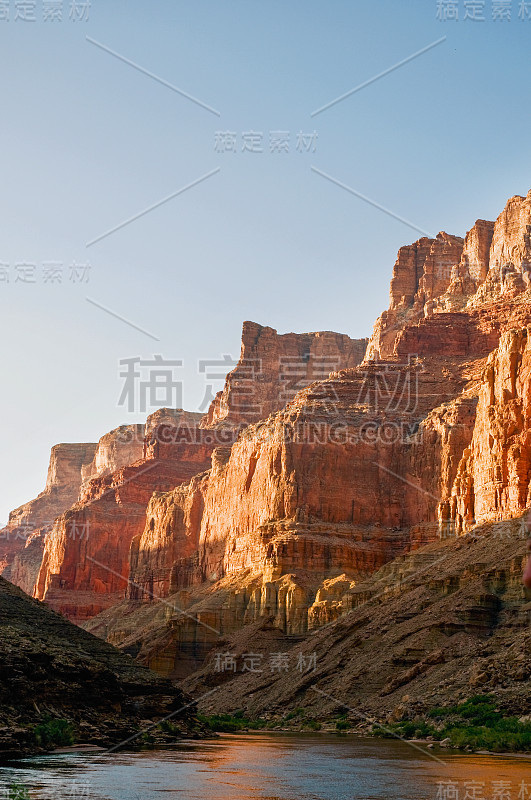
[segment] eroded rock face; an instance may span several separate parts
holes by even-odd
[[[63,512],[77,500],[81,486],[83,465],[92,460],[96,448],[96,444],[59,444],[52,447],[45,489],[37,498],[21,506],[10,513],[8,525],[0,533],[0,572],[5,571],[5,577],[10,577],[9,567],[18,553],[24,550],[27,543],[44,531],[50,529],[56,517]]]
[[[143,450],[145,431],[145,425],[124,425],[105,434],[99,441],[92,460],[82,467],[83,484],[97,476],[109,474],[138,460],[143,454]]]
[[[45,538],[54,525],[52,524],[33,532],[26,538],[23,549],[19,550],[14,556],[11,565],[4,571],[4,575],[8,576],[10,582],[21,588],[24,592],[31,596],[39,573],[43,556]]]
[[[411,324],[431,313],[437,298],[446,292],[452,280],[452,269],[460,263],[463,253],[464,240],[441,231],[435,239],[423,237],[412,244],[401,248],[394,266],[390,292],[390,306],[375,323],[374,331],[369,341],[365,358],[369,360],[385,359],[394,354],[394,347],[397,336],[407,324]]]
[[[42,559],[45,535],[51,530],[56,519],[78,501],[82,489],[92,478],[109,474],[142,458],[144,453],[145,425],[124,425],[104,435],[97,444],[60,444],[52,448],[45,491],[34,500],[11,512],[9,524],[5,530],[0,532],[0,544],[6,543],[3,557],[4,567],[4,576],[31,595],[36,581]],[[168,421],[183,411],[162,409],[158,414],[158,419]],[[201,415],[188,415],[195,423]]]
[[[52,530],[45,538],[43,557],[34,592],[37,599],[46,599],[50,606],[74,620],[81,620],[94,615],[123,597],[128,584],[129,570],[129,551],[132,540],[144,530],[146,509],[154,491],[166,491],[190,479],[209,465],[213,445],[209,441],[208,431],[200,431],[195,415],[169,415],[170,422],[159,422],[167,416],[157,411],[155,428],[149,420],[143,448],[144,458],[115,472],[97,477],[85,484],[78,502],[57,520]],[[182,424],[174,425],[176,419]]]
[[[521,196],[515,196],[509,199],[504,210],[497,219],[495,223],[490,251],[490,267],[501,267],[510,262],[521,272],[526,274],[526,283],[529,283],[528,273],[531,268],[531,189],[525,198]]]
[[[174,424],[180,426],[182,442],[196,443],[200,440],[194,435],[202,415],[177,409],[162,408],[150,416],[145,424],[124,425],[104,435],[96,445],[57,445],[52,450],[46,489],[39,497],[11,513],[9,527],[0,534],[6,543],[5,563],[10,562],[3,574],[29,594],[33,593],[42,563],[46,536],[52,529],[56,520],[76,503],[91,502],[92,481],[98,478],[108,478],[114,473],[144,458],[157,458],[157,432],[161,432],[170,439]],[[72,521],[74,536],[83,538],[90,527],[90,521]]]
[[[344,370],[302,391],[286,409],[243,431],[232,448],[218,448],[213,452],[211,470],[175,490],[152,497],[143,534],[134,540],[131,552],[131,579],[127,602],[91,621],[89,629],[128,649],[152,667],[176,676],[197,665],[219,637],[268,616],[288,635],[302,635],[343,613],[342,581],[352,587],[399,554],[438,538],[437,501],[443,488],[454,482],[460,452],[471,442],[476,396],[453,399],[481,373],[482,363],[452,362],[433,356],[422,361],[398,360]]]
[[[364,582],[350,588],[343,575],[323,587],[312,613],[334,614],[334,603],[343,605],[341,616],[303,640],[282,636],[269,616],[223,640],[209,655],[203,667],[181,684],[198,698],[202,714],[230,713],[234,708],[242,708],[248,718],[266,717],[274,724],[300,729],[309,717],[335,728],[340,702],[350,709],[349,726],[369,734],[374,719],[384,726],[399,720],[434,721],[427,713],[440,705],[455,705],[480,692],[494,696],[497,707],[517,716],[530,713],[531,705],[528,682],[531,676],[529,609],[521,582],[526,541],[520,535],[518,520],[506,522],[502,536],[494,523],[483,526],[466,537],[438,541],[389,563]],[[259,675],[241,670],[246,652],[263,654]],[[288,670],[273,670],[268,663],[273,652],[285,651]],[[238,669],[220,672],[219,656],[233,658]],[[304,719],[297,715],[304,708]]]
[[[476,522],[497,521],[521,515],[531,503],[531,328],[524,328],[504,333],[497,348],[489,357],[485,367],[471,444],[463,453],[449,500],[445,503],[442,514],[453,521],[459,533],[470,529]]]
[[[424,237],[411,245],[401,248],[393,272],[389,307],[376,322],[366,353],[366,359],[386,358],[396,352],[396,345],[408,326],[439,313],[464,312],[474,309],[480,310],[487,302],[515,298],[529,287],[531,264],[531,191],[526,197],[516,196],[508,201],[506,207],[495,222],[478,220],[463,240],[441,232],[434,240]],[[498,323],[503,323],[503,314]]]
[[[354,340],[345,335],[327,331],[302,334],[289,333],[280,335],[272,328],[247,321],[243,323],[240,360],[235,369],[228,374],[224,389],[218,393],[209,410],[203,423],[207,427],[221,422],[246,425],[265,418],[284,407],[300,389],[315,381],[327,378],[330,372],[355,366],[362,361],[367,343],[366,339]]]
[[[204,504],[204,498],[208,484],[208,472],[194,477],[188,484],[180,486],[166,493],[153,493],[147,508],[145,529],[132,542],[130,560],[130,580],[127,596],[134,600],[165,597],[198,581],[197,554]]]
[[[466,234],[460,265],[467,270],[470,277],[478,285],[484,280],[488,272],[490,263],[490,252],[494,230],[494,222],[483,220],[477,220],[472,229]]]
[[[87,475],[78,504],[60,518],[47,538],[35,593],[72,618],[81,621],[102,612],[91,627],[168,675],[199,662],[217,638],[268,616],[285,634],[301,636],[347,611],[359,583],[396,557],[470,528],[477,519],[494,520],[520,513],[530,501],[528,327],[531,323],[526,278],[528,198],[513,198],[495,224],[479,219],[464,239],[444,233],[401,249],[392,275],[390,308],[379,319],[361,364],[362,343],[333,333],[279,335],[272,329],[245,322],[241,358],[205,418],[162,410],[147,421],[140,459],[121,468],[113,440],[102,441]],[[510,252],[515,260],[500,265]],[[86,528],[88,537],[74,535]]]
[[[202,523],[199,553],[203,574],[221,576],[258,563],[263,571],[263,561],[275,536],[275,522],[285,520],[323,525],[322,535],[326,540],[326,524],[332,525],[405,527],[418,521],[418,516],[408,516],[403,490],[407,485],[395,487],[392,473],[403,474],[409,467],[410,452],[417,449],[415,431],[428,410],[457,394],[466,381],[459,375],[436,375],[415,364],[397,362],[345,371],[325,383],[317,384],[303,391],[283,412],[247,429],[233,446],[228,458],[215,464],[210,475]],[[316,571],[326,572],[326,566],[339,567],[347,558],[348,541],[337,553],[335,561],[323,551],[316,558]],[[401,385],[400,398],[390,398],[379,384],[385,378]],[[282,551],[280,571],[292,570],[288,548]],[[301,566],[313,567],[301,541]],[[389,403],[403,399],[404,408],[389,409]],[[421,495],[415,510],[417,515],[425,505]],[[404,393],[413,386],[414,396],[406,398]],[[408,400],[414,408],[406,408]]]
[[[145,512],[153,492],[173,487],[209,466],[211,451],[223,441],[230,447],[239,429],[251,420],[260,418],[264,409],[269,412],[283,406],[296,392],[299,386],[326,375],[333,369],[360,363],[366,346],[366,340],[352,340],[346,336],[329,332],[278,336],[275,330],[250,323],[244,323],[240,364],[228,377],[224,392],[219,395],[206,417],[181,410],[161,409],[148,418],[146,425],[121,426],[102,437],[87,463],[82,468],[82,485],[77,504],[55,526],[47,540],[43,535],[34,537],[30,546],[18,556],[12,577],[28,592],[36,582],[35,593],[74,619],[89,617],[122,595],[123,579],[98,577],[75,580],[71,579],[82,547],[75,539],[89,534],[101,540],[101,553],[109,567],[123,575],[128,562],[114,551],[127,555],[130,543],[142,533]],[[143,545],[149,537],[146,533],[133,572],[142,574],[158,546],[144,555]],[[114,486],[121,486],[125,479],[133,484],[124,497],[110,499]],[[172,552],[184,562],[191,552],[189,545],[180,556],[174,542]],[[80,609],[76,612],[76,601],[72,592],[80,592]],[[125,468],[137,464],[136,474],[130,475]],[[101,607],[102,595],[110,592],[109,600]],[[44,546],[43,559],[39,570],[39,549]],[[194,541],[189,535],[181,544]],[[112,540],[120,543],[113,551]],[[68,591],[71,600],[63,603]],[[158,582],[150,576],[151,585]],[[169,590],[169,584],[164,584],[164,591]],[[92,563],[91,575],[96,571]],[[172,440],[174,430],[179,432]]]
[[[486,519],[497,519],[511,509],[515,515],[529,502],[529,446],[521,409],[506,408],[517,378],[504,377],[489,411],[485,410],[492,364],[501,358],[499,369],[513,372],[523,343],[511,330],[521,330],[529,321],[529,300],[521,270],[523,259],[499,269],[500,231],[524,243],[518,252],[525,253],[524,199],[511,202],[496,223],[478,220],[464,240],[443,233],[401,249],[393,273],[390,308],[378,321],[363,364],[338,371],[298,392],[282,411],[267,406],[267,418],[242,430],[232,448],[215,449],[211,469],[190,485],[153,499],[147,525],[131,553],[134,584],[129,593],[127,632],[114,634],[133,648],[139,646],[148,663],[157,657],[157,647],[144,647],[134,633],[135,602],[147,601],[155,592],[176,598],[188,608],[188,619],[174,618],[161,651],[166,654],[158,666],[174,670],[178,652],[191,652],[209,639],[191,619],[199,619],[224,634],[268,616],[286,633],[300,635],[339,616],[348,607],[339,591],[345,581],[352,587],[396,556],[474,525],[479,495]],[[237,418],[230,394],[237,387],[238,373],[234,370],[204,425]],[[505,453],[498,468],[510,475],[503,501],[497,487],[484,478],[491,470],[493,430],[485,431],[485,418],[501,440],[495,450]],[[250,329],[242,353],[257,353],[265,344],[277,354],[275,332]],[[525,380],[521,377],[520,406],[525,405]]]

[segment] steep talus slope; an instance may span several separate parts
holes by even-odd
[[[105,746],[116,745],[174,711],[175,732],[182,736],[201,735],[201,727],[194,718],[189,699],[170,682],[136,664],[132,659],[106,643],[75,626],[39,602],[28,597],[16,587],[0,577],[0,758],[14,757],[39,750],[33,729],[48,718],[66,720],[71,726],[77,741]]]
[[[261,625],[251,626],[221,640],[203,668],[182,682],[181,686],[198,697],[216,686],[218,691],[198,704],[203,713],[232,713],[242,709],[250,719],[265,715],[282,721],[289,712],[304,707],[307,719],[333,720],[346,711],[353,727],[371,728],[369,721],[390,722],[414,717],[436,706],[455,703],[482,692],[493,693],[500,707],[518,716],[531,712],[529,685],[531,674],[531,597],[526,597],[521,581],[527,531],[521,518],[500,524],[488,523],[457,539],[440,540],[394,561],[345,594],[346,614],[300,641],[271,634],[272,619],[263,618]],[[261,653],[260,674],[243,669],[246,653]],[[285,667],[271,669],[270,658],[280,652],[287,653]],[[220,668],[220,664],[231,663],[229,656],[235,659],[236,670]]]

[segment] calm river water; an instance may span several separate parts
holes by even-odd
[[[269,734],[225,735],[216,740],[186,743],[176,749],[135,753],[69,753],[22,760],[14,767],[0,767],[1,798],[6,797],[5,787],[14,782],[22,782],[28,787],[31,797],[46,800],[245,800],[529,800],[531,796],[531,757],[514,757],[455,754],[440,750],[437,754],[444,764],[400,741],[379,740],[330,735]]]

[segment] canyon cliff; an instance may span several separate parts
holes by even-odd
[[[511,199],[496,222],[478,220],[464,239],[443,233],[401,249],[392,275],[390,307],[377,322],[362,364],[338,370],[300,390],[286,406],[245,427],[232,446],[214,449],[211,468],[176,491],[152,497],[144,531],[132,544],[128,600],[88,623],[89,627],[165,673],[178,675],[198,664],[217,639],[266,617],[287,636],[302,636],[349,611],[349,592],[387,562],[416,548],[470,531],[478,523],[520,516],[529,503],[529,377],[526,353],[530,320],[528,235],[531,230],[530,195]],[[222,419],[240,420],[229,400],[236,384],[235,369],[202,425],[214,425]]]
[[[51,527],[56,517],[67,509],[77,500],[83,479],[82,471],[84,464],[93,458],[96,450],[96,444],[59,444],[52,447],[45,489],[33,500],[10,512],[8,524],[0,532],[0,573],[10,565],[18,552],[24,549],[35,538],[41,538]],[[11,577],[10,570],[4,577]]]
[[[227,376],[224,389],[217,394],[202,422],[204,427],[212,427],[221,422],[246,425],[266,418],[271,414],[282,409],[296,394],[299,390],[316,381],[326,379],[331,372],[356,366],[363,360],[368,339],[351,339],[345,335],[327,331],[302,334],[289,333],[280,335],[272,328],[247,321],[243,324],[240,359],[237,365]]]
[[[455,706],[479,695],[488,696],[498,712],[527,721],[531,712],[529,685],[531,671],[530,594],[526,599],[522,583],[528,526],[521,517],[500,523],[486,523],[459,537],[441,539],[394,560],[352,589],[344,588],[345,614],[303,639],[286,635],[269,615],[218,641],[201,668],[181,682],[182,688],[197,697],[202,714],[229,714],[261,722],[262,726],[303,731],[350,729],[359,733],[425,737],[426,724],[434,726],[438,708]],[[398,723],[407,723],[393,735],[388,728]]]
[[[82,468],[79,496],[47,533],[33,593],[57,610],[120,647],[163,674],[180,677],[201,666],[209,651],[223,639],[266,620],[285,637],[304,637],[350,613],[358,589],[388,564],[475,531],[477,525],[519,518],[530,504],[530,344],[531,194],[511,198],[495,222],[478,220],[464,238],[443,232],[401,248],[392,275],[389,308],[377,320],[370,340],[355,340],[330,332],[278,335],[274,329],[244,322],[240,360],[204,417],[165,410],[152,416],[127,456],[120,462],[111,440],[101,443]]]
[[[128,583],[130,542],[144,528],[146,508],[154,491],[166,490],[188,480],[208,465],[213,447],[198,427],[200,415],[163,409],[149,417],[142,443],[142,456],[130,464],[111,472],[106,469],[83,485],[78,502],[56,520],[51,531],[45,537],[43,554],[34,589],[35,598],[46,600],[53,608],[74,619],[88,618],[121,599]]]
[[[335,369],[356,365],[362,360],[367,341],[329,332],[279,335],[271,328],[247,321],[243,327],[241,356],[237,367],[227,378],[225,390],[219,394],[204,417],[180,410],[161,409],[150,416],[145,425],[125,425],[103,436],[97,445],[86,446],[80,456],[75,477],[69,475],[68,490],[49,512],[47,526],[37,530],[6,553],[4,564],[5,573],[13,582],[76,621],[90,617],[114,603],[124,595],[129,574],[129,551],[132,541],[144,530],[146,510],[154,493],[175,487],[211,466],[211,455],[216,445],[222,443],[229,447],[249,421],[260,419],[264,410],[273,411],[283,407],[299,388]],[[182,550],[173,542],[176,560],[183,559],[198,546]],[[8,538],[14,540],[16,533],[9,532]]]

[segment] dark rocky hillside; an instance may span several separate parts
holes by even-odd
[[[36,751],[45,744],[47,730],[58,726],[53,720],[65,720],[59,726],[67,729],[68,736],[76,742],[112,746],[148,727],[152,723],[190,703],[189,699],[168,680],[135,663],[131,658],[89,633],[77,627],[39,602],[28,597],[19,589],[0,578],[0,757],[6,758]],[[194,718],[194,706],[189,706],[173,718],[172,734],[179,736],[197,736],[201,734],[201,726]],[[147,741],[141,734],[130,745]],[[35,729],[40,725],[45,735],[35,736]],[[163,734],[157,728],[150,736],[157,737]]]

